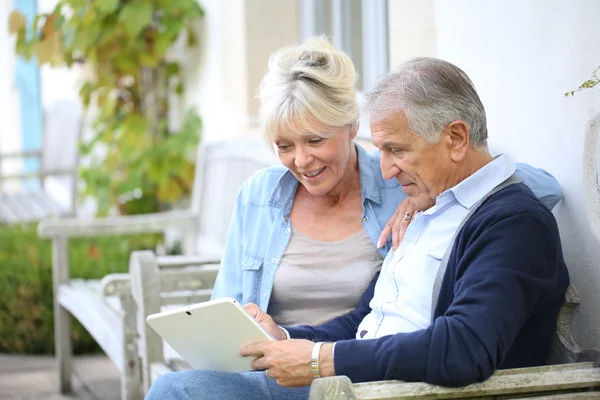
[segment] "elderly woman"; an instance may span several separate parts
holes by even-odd
[[[427,209],[430,204],[400,204],[407,198],[398,182],[384,180],[379,165],[379,153],[369,154],[353,141],[357,134],[359,114],[354,91],[356,76],[351,59],[322,39],[312,39],[303,44],[281,49],[270,58],[268,71],[261,85],[261,116],[267,140],[275,145],[283,166],[260,171],[244,184],[240,191],[213,297],[231,296],[243,303],[255,303],[280,325],[319,324],[353,310],[381,265],[391,245],[391,239],[378,246],[379,236],[386,223],[396,213],[402,220],[415,209]],[[274,380],[265,378],[265,372],[226,374],[211,371],[187,371],[163,375],[151,388],[147,399],[247,399],[272,398],[305,399],[307,391],[303,388],[282,391]],[[542,171],[520,164],[516,173],[548,207],[552,208],[560,198],[560,188],[554,179]],[[214,382],[226,383],[215,388]]]
[[[274,146],[283,166],[260,171],[243,185],[238,197],[220,270],[212,298],[232,297],[243,303],[256,303],[281,325],[320,324],[353,310],[378,270],[392,243],[379,236],[396,212],[396,232],[403,230],[400,221],[416,208],[425,209],[430,206],[400,204],[406,197],[399,182],[383,180],[379,164],[379,153],[369,154],[352,140],[357,136],[359,113],[354,88],[357,76],[352,62],[346,54],[337,50],[324,38],[313,38],[303,44],[283,48],[272,55],[260,89],[261,119],[267,141]],[[521,165],[517,172],[521,179],[551,208],[560,198],[560,188],[554,179],[542,171]],[[389,228],[383,236],[389,236]]]

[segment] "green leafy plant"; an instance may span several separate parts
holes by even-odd
[[[0,232],[0,353],[54,353],[54,348],[52,272],[51,261],[51,241],[38,239],[35,225],[2,226]],[[163,241],[162,235],[152,234],[139,235],[95,237],[70,240],[69,251],[70,276],[74,278],[91,279],[99,279],[110,273],[120,273],[127,272],[129,258],[132,251],[154,248]],[[100,351],[92,336],[73,318],[72,335],[74,353],[86,353]]]
[[[168,125],[169,96],[183,94],[183,86],[179,63],[168,58],[167,53],[177,40],[185,40],[185,47],[195,46],[194,26],[204,14],[196,0],[60,0],[52,12],[36,16],[29,26],[22,14],[13,11],[9,18],[9,31],[16,36],[16,53],[27,58],[35,57],[39,63],[54,66],[83,64],[90,75],[79,91],[84,106],[96,110],[92,137],[81,144],[80,151],[83,156],[89,156],[90,164],[82,167],[81,176],[85,184],[84,194],[90,194],[98,199],[100,215],[106,214],[111,207],[117,206],[121,212],[127,214],[159,211],[170,207],[190,192],[193,179],[194,164],[193,155],[198,142],[201,122],[194,109],[188,110],[179,130],[173,131]]]
[[[575,93],[585,89],[589,89],[593,88],[600,83],[600,78],[597,73],[600,73],[600,66],[593,71],[591,78],[582,83],[576,90],[564,93],[567,98],[570,94],[572,97]]]

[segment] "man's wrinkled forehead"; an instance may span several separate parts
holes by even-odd
[[[371,120],[370,124],[372,140],[375,145],[380,148],[386,144],[386,142],[391,142],[395,143],[400,142],[404,142],[411,139],[414,135],[410,130],[408,126],[408,121],[403,111],[401,111],[387,118],[378,120]]]

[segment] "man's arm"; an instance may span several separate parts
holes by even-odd
[[[562,190],[557,180],[549,173],[542,169],[533,167],[527,164],[517,163],[515,174],[534,194],[549,210],[552,210],[557,203],[562,199]]]
[[[293,327],[284,327],[288,332],[291,338],[296,339],[305,339],[313,341],[333,342],[341,340],[354,338],[359,325],[364,317],[372,311],[369,304],[373,296],[376,282],[379,276],[379,271],[371,282],[354,311],[339,317],[322,325],[314,327],[306,325]]]
[[[460,386],[487,379],[499,366],[508,352],[515,338],[533,312],[552,297],[559,282],[562,258],[557,230],[542,226],[539,221],[527,214],[519,213],[498,221],[480,230],[458,262],[458,279],[454,288],[454,300],[444,315],[438,318],[426,329],[410,333],[402,333],[371,340],[345,340],[336,342],[334,362],[336,375],[346,375],[354,382],[394,379],[409,381],[421,381],[449,386]]]

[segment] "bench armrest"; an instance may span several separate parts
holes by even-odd
[[[168,227],[182,225],[191,224],[197,216],[192,210],[179,210],[150,214],[129,216],[89,219],[89,220],[73,218],[63,219],[50,219],[42,221],[38,226],[38,235],[42,238],[51,238],[60,237],[67,238],[127,234],[150,233],[161,233]]]

